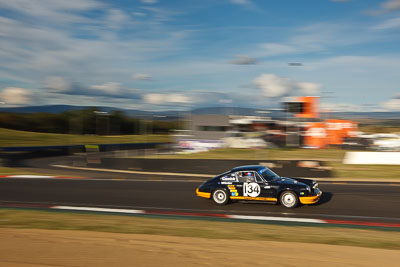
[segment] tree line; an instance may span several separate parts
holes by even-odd
[[[120,111],[102,112],[95,108],[87,108],[89,109],[67,111],[59,114],[47,113],[42,112],[38,113],[16,113],[0,112],[0,128],[5,128],[17,130],[38,132],[51,133],[74,134],[116,135],[143,134],[164,134],[170,132],[171,129],[180,129],[180,121],[174,121],[147,120],[130,117]]]

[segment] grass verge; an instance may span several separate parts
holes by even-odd
[[[8,147],[13,146],[40,146],[63,145],[93,144],[101,144],[124,143],[154,142],[169,142],[169,135],[138,135],[108,136],[86,135],[61,134],[43,133],[20,131],[0,128],[0,146]]]
[[[297,226],[284,226],[269,224],[263,224],[239,222],[230,222],[203,220],[196,220],[185,218],[156,218],[136,216],[106,215],[101,214],[73,213],[54,211],[26,210],[15,209],[0,209],[0,227],[7,228],[28,228],[62,230],[81,230],[107,232],[141,234],[196,237],[215,239],[260,240],[313,243],[392,249],[400,249],[400,232],[376,230],[335,227]]]
[[[239,159],[244,160],[264,160],[268,159],[273,160],[294,160],[298,159],[305,160],[313,160],[336,161],[341,161],[345,154],[345,150],[335,149],[280,149],[276,148],[272,149],[244,149],[222,148],[203,152],[188,154],[160,155],[157,157],[162,158],[191,159],[230,159],[235,160]]]
[[[37,173],[29,172],[17,169],[5,167],[0,167],[0,175],[29,175],[27,174],[36,175],[40,175]]]

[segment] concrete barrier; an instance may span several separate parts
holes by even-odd
[[[84,145],[76,145],[54,146],[35,146],[13,147],[0,147],[0,166],[9,167],[24,167],[23,160],[35,158],[52,157],[69,155],[77,153],[87,152],[88,157],[91,157],[93,153],[96,154],[92,148],[92,147],[96,147],[95,151],[104,152],[128,150],[142,150],[159,148],[169,146],[171,143],[157,143],[133,143],[88,145],[88,147]],[[100,164],[100,159],[98,161]]]
[[[346,154],[343,163],[346,164],[359,164],[380,165],[400,165],[400,152],[346,152]]]
[[[87,166],[109,169],[134,170],[136,171],[157,172],[186,173],[201,174],[211,174],[216,175],[227,171],[237,166],[250,165],[264,165],[270,168],[281,176],[296,177],[316,177],[320,178],[325,177],[332,177],[331,170],[325,166],[323,162],[317,161],[310,167],[309,166],[310,161],[296,160],[227,160],[205,159],[157,159],[135,158],[116,158],[106,157],[101,159],[101,164],[90,164]],[[303,162],[307,162],[309,164],[304,164]]]

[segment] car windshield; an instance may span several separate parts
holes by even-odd
[[[263,177],[265,180],[270,181],[280,178],[280,176],[275,173],[271,170],[267,168],[263,168],[265,169],[260,169],[259,172]]]

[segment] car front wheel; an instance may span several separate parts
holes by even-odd
[[[228,203],[229,200],[227,192],[223,189],[218,189],[213,192],[212,198],[214,201],[216,203],[220,205],[224,205]]]
[[[298,198],[296,194],[294,192],[290,191],[286,191],[282,193],[280,197],[280,203],[287,208],[295,208],[298,204]]]

